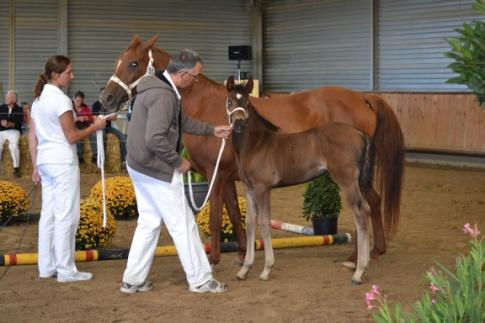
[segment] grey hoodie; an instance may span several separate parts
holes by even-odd
[[[132,117],[129,126],[129,132],[127,138],[127,163],[129,167],[145,175],[171,183],[175,168],[181,164],[181,158],[176,149],[179,134],[178,125],[178,114],[182,113],[181,122],[181,131],[197,135],[213,135],[214,127],[206,123],[198,121],[184,115],[181,110],[181,105],[173,88],[155,76],[146,76],[139,83],[137,87],[138,93],[134,104]]]

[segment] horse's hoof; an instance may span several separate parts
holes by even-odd
[[[363,282],[359,281],[352,279],[351,283],[353,287],[354,286],[358,286],[362,284],[362,283]]]
[[[355,270],[356,268],[356,264],[354,262],[348,261],[346,261],[341,264],[341,265],[346,268],[350,270]]]
[[[246,280],[246,275],[238,274],[236,276],[237,280],[242,281]]]
[[[370,255],[372,259],[377,259],[378,257],[386,252],[386,250],[379,250],[374,248],[371,252]]]
[[[237,258],[233,261],[233,265],[237,267],[242,267],[242,266],[244,262],[242,261],[238,258]]]
[[[259,276],[259,280],[264,281],[269,281],[270,279],[269,280],[269,275],[263,275],[263,274]]]

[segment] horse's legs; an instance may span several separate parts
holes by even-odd
[[[341,187],[346,195],[349,204],[352,210],[355,224],[357,229],[357,236],[358,252],[356,269],[352,278],[352,284],[361,284],[362,280],[362,277],[369,262],[369,256],[368,219],[370,211],[369,205],[362,195],[358,187],[358,183],[356,183],[350,187]]]
[[[376,259],[380,255],[386,253],[386,241],[384,233],[381,211],[381,198],[377,192],[375,191],[373,187],[369,187],[366,195],[365,196],[370,206],[371,213],[370,215],[372,223],[374,242],[373,250],[371,252],[371,258]],[[349,268],[355,269],[355,265],[357,260],[357,246],[358,236],[354,241],[354,250],[352,254],[343,265]]]
[[[243,227],[241,219],[241,212],[238,203],[237,193],[235,183],[234,181],[227,181],[225,186],[224,195],[224,199],[225,205],[227,209],[230,220],[234,228],[234,230],[239,247],[238,264],[242,266],[246,252],[246,233]]]
[[[224,182],[220,179],[216,179],[214,183],[213,190],[210,197],[210,222],[209,224],[211,236],[211,251],[209,256],[209,260],[210,264],[215,265],[219,263],[221,258],[220,249],[220,234],[222,223],[223,192]]]
[[[273,268],[274,264],[274,252],[272,247],[271,234],[271,221],[270,198],[270,191],[263,191],[262,193],[258,193],[257,199],[259,227],[261,235],[263,239],[264,246],[265,260],[264,269],[262,273],[260,274],[259,279],[264,280],[269,280],[269,276]]]
[[[240,280],[244,280],[254,262],[255,248],[256,217],[258,212],[255,199],[254,198],[254,193],[247,188],[247,202],[246,225],[247,243],[247,247],[245,259],[242,267],[237,274],[237,278]]]

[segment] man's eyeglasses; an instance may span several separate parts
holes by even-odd
[[[199,81],[200,77],[199,73],[198,75],[195,75],[189,72],[184,72],[187,74],[191,76],[197,81]]]

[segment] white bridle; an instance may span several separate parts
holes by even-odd
[[[248,113],[243,107],[239,106],[234,109],[231,111],[230,112],[228,104],[229,102],[229,98],[227,98],[226,101],[226,111],[228,118],[228,122],[231,127],[234,124],[231,122],[231,118],[232,114],[233,114],[238,111],[242,111],[246,120],[248,117]]]
[[[132,90],[136,87],[140,80],[146,76],[155,74],[155,70],[153,64],[154,61],[152,53],[152,49],[149,49],[148,53],[149,57],[149,61],[147,67],[146,73],[135,81],[129,85],[126,84],[114,74],[110,77],[109,81],[112,81],[116,83],[122,87],[127,93],[129,98],[130,102],[132,98]]]

